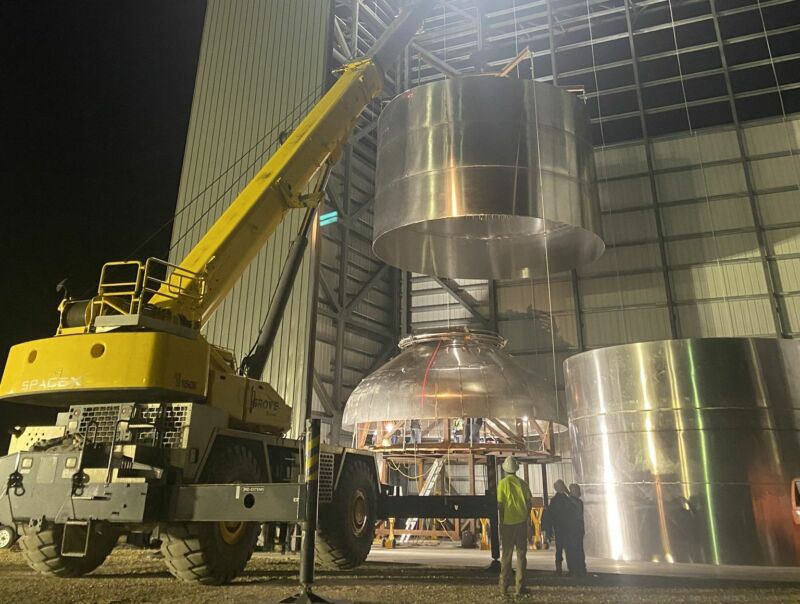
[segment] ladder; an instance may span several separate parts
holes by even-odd
[[[444,467],[444,457],[439,457],[434,460],[433,464],[420,492],[418,496],[430,496],[433,492]],[[405,525],[405,530],[415,530],[419,522],[419,518],[407,518]],[[402,534],[399,540],[400,543],[407,543],[410,539],[411,535],[407,534]]]

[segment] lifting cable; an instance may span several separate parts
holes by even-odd
[[[788,121],[785,105],[782,87],[779,80],[771,44],[762,7],[761,0],[757,0],[757,5],[771,68],[780,104],[782,122],[786,138],[787,148],[794,169],[795,179],[795,187],[800,193],[800,163],[796,160],[791,130]]]
[[[390,459],[387,459],[387,463],[391,466],[391,468],[397,472],[402,476],[409,480],[415,481],[419,481],[420,479],[424,479],[430,474],[433,469],[433,464],[427,471],[423,470],[422,474],[416,476],[412,476],[404,472],[399,465]]]
[[[125,257],[129,260],[181,215],[196,204],[204,194],[225,177],[260,145],[272,136],[283,131],[287,123],[291,123],[292,129],[299,120],[297,115],[300,111],[300,117],[304,117],[309,108],[315,104],[326,84],[323,83],[309,93],[292,109],[279,120],[269,131],[264,134],[248,149],[235,160],[222,172],[213,179],[179,209],[167,220],[147,237],[132,251]],[[236,178],[233,185],[227,188],[199,218],[180,234],[176,241],[170,246],[169,251],[173,250],[178,243],[215,207],[219,204],[239,181],[271,150],[275,147],[279,140],[275,139]]]
[[[552,357],[553,388],[556,416],[560,417],[558,389],[558,381],[557,358],[555,344],[555,325],[553,317],[553,306],[549,257],[549,228],[543,189],[544,176],[541,158],[540,128],[535,74],[534,53],[530,51],[531,72],[536,136],[536,150],[538,161],[539,183],[538,192],[544,230],[545,273],[547,288],[549,323],[551,353]],[[516,8],[516,0],[513,1],[514,30],[515,34],[515,50],[519,56],[518,27]],[[533,274],[530,279],[533,292]],[[532,421],[536,421],[535,418],[528,418]],[[517,70],[519,78],[519,64]]]
[[[233,182],[216,199],[210,206],[206,208],[198,218],[182,231],[181,235],[171,244],[169,251],[172,252],[185,238],[189,236],[197,225],[224,200],[228,197],[228,195],[247,174],[251,170],[258,167],[264,160],[265,156],[276,149],[283,142],[279,139],[275,139],[252,161],[245,168]],[[322,84],[303,100],[268,133],[259,140],[264,141],[270,134],[277,131],[289,121],[289,129],[293,129],[303,118],[308,110],[315,104],[319,97],[319,92],[326,86]],[[191,203],[195,203],[200,196],[213,185],[208,185],[198,195],[194,197]],[[235,164],[243,160],[251,151],[247,151]],[[303,111],[304,102],[305,106]]]
[[[591,16],[590,0],[586,0],[586,14],[592,62],[592,71],[595,89],[595,95],[601,143],[600,150],[600,162],[602,174],[601,179],[609,200],[608,212],[609,222],[609,231],[611,235],[611,247],[613,251],[613,259],[619,297],[619,314],[621,315],[624,341],[622,343],[631,343],[631,335],[628,328],[627,310],[625,306],[624,291],[622,283],[619,258],[621,249],[618,245],[616,219],[619,214],[612,209],[608,186],[608,166],[606,158],[607,145],[606,140],[596,57]],[[602,208],[598,207],[601,232],[605,239],[606,231],[602,216]],[[659,209],[655,199],[653,199],[654,211],[658,213]],[[600,204],[602,197],[598,187],[598,203]],[[670,287],[669,282],[664,283],[665,290]],[[644,113],[644,107],[640,106],[640,111]]]
[[[673,0],[668,0],[668,6],[673,40],[674,44],[685,113],[690,136],[694,139],[697,156],[702,175],[706,205],[714,248],[716,255],[716,263],[723,286],[723,302],[727,311],[729,332],[725,334],[714,333],[709,335],[722,335],[735,336],[734,325],[730,301],[730,291],[726,272],[721,263],[721,254],[714,222],[713,212],[711,204],[705,166],[702,155],[702,151],[697,133],[693,126],[688,101],[680,50],[677,39],[677,33],[673,9]]]

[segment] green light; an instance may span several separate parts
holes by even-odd
[[[326,226],[338,222],[338,211],[332,211],[319,216],[319,226]]]
[[[713,513],[714,507],[712,497],[708,464],[708,459],[703,419],[700,410],[700,397],[697,387],[695,366],[691,343],[688,347],[692,388],[693,402],[696,413],[699,437],[700,441],[701,453],[707,504],[706,506],[712,547],[714,564],[718,565],[720,564],[718,539],[715,521]]]

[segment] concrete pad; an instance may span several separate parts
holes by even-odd
[[[791,567],[727,566],[715,566],[702,564],[678,564],[618,561],[596,558],[587,558],[587,566],[590,573],[700,579],[733,580],[756,582],[777,582],[800,583],[800,568]],[[406,546],[391,550],[378,547],[373,547],[368,560],[373,562],[419,564],[434,568],[486,568],[492,560],[489,551],[462,549],[456,545],[443,543],[436,545]],[[528,570],[550,571],[554,570],[554,550],[535,551],[528,552]]]

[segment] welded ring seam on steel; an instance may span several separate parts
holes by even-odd
[[[378,122],[379,140],[375,192],[373,253],[389,264],[418,273],[458,278],[527,278],[543,266],[545,234],[552,239],[547,251],[553,272],[585,265],[600,256],[605,246],[597,233],[599,211],[588,119],[584,109],[573,95],[544,83],[495,77],[471,76],[429,83],[402,94],[385,107]],[[541,156],[531,149],[533,136],[546,139]],[[543,99],[536,112],[530,102],[534,86]]]
[[[578,483],[584,487],[587,554],[649,561],[654,556],[679,562],[800,566],[800,527],[791,520],[796,516],[791,482],[800,475],[800,341],[769,338],[700,338],[646,342],[599,349],[572,356],[565,361],[566,392],[571,418],[570,437]]]

